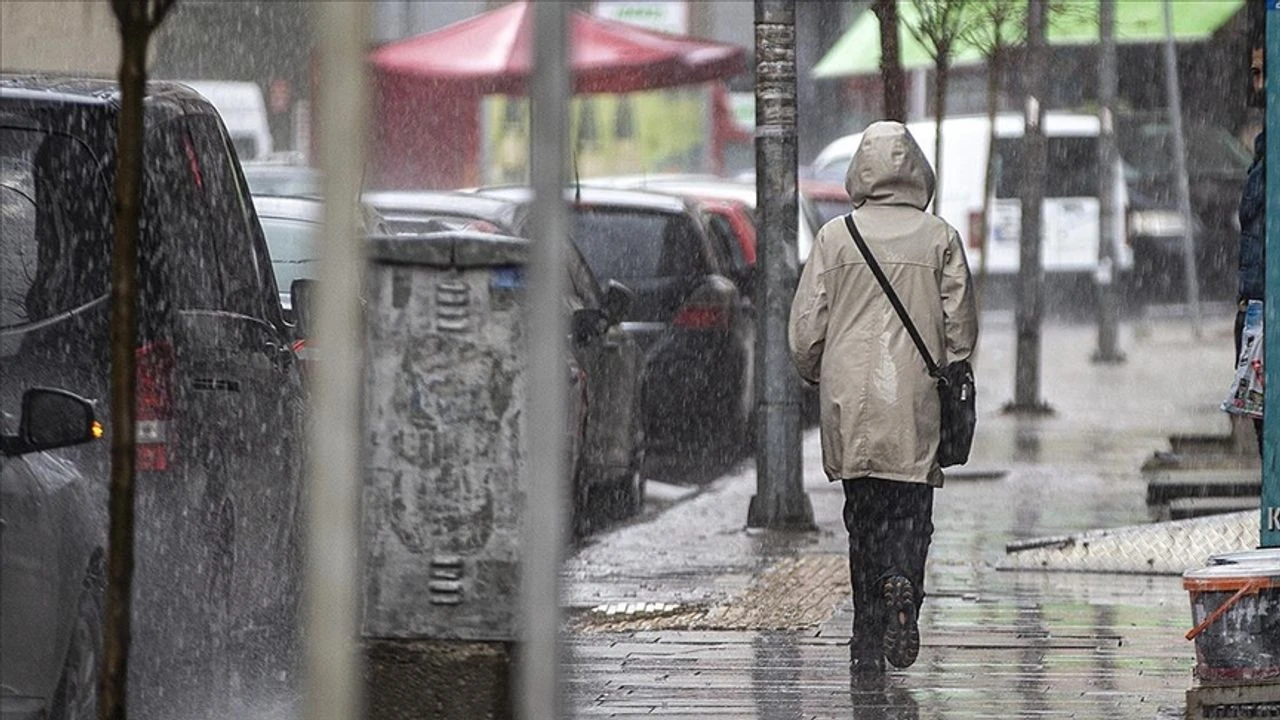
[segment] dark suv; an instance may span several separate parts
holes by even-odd
[[[728,242],[707,232],[700,218],[701,212],[695,200],[658,193],[585,186],[565,192],[571,200],[570,236],[595,275],[603,282],[616,280],[634,291],[636,297],[622,326],[646,352],[642,401],[648,447],[679,455],[725,441],[731,448],[750,443],[754,395],[755,308],[750,296],[739,288],[746,279],[735,267]],[[532,197],[525,187],[482,188],[477,193],[518,203],[527,209]]]
[[[145,101],[144,172],[140,240],[137,396],[137,515],[130,709],[143,717],[171,717],[190,705],[216,709],[234,669],[246,689],[259,677],[278,679],[291,673],[297,590],[300,384],[264,241],[232,145],[214,108],[200,96],[179,84],[149,84]],[[108,293],[119,91],[112,82],[0,74],[0,407],[16,408],[26,387],[54,386],[103,403],[108,396]],[[0,546],[0,714],[60,718],[91,717],[99,641],[109,446],[104,441],[27,459],[31,477],[15,476],[6,464],[0,483],[3,542]]]

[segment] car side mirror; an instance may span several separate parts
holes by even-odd
[[[629,313],[634,297],[634,292],[616,280],[609,280],[606,286],[601,309],[609,323],[621,322]]]
[[[63,447],[91,441],[103,435],[102,427],[95,418],[93,403],[65,390],[46,388],[34,388],[24,392],[17,436],[0,436],[0,449],[3,455],[10,456]]]
[[[608,330],[610,322],[604,310],[593,308],[576,309],[571,318],[571,329],[572,339],[575,344],[581,345],[605,334]]]
[[[310,331],[314,286],[314,280],[299,278],[292,281],[290,288],[290,300],[294,322],[294,330],[296,337],[300,339],[310,337]]]

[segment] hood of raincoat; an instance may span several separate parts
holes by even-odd
[[[935,189],[935,176],[926,157],[903,123],[891,121],[880,121],[872,124],[865,130],[846,177],[846,189],[856,209],[867,203],[889,205],[906,205],[923,211],[928,205]]]

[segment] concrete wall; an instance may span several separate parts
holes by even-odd
[[[0,69],[7,71],[36,71],[81,74],[92,76],[113,76],[117,73],[120,54],[119,35],[115,18],[109,3],[102,0],[64,0],[60,2],[45,0],[4,0],[0,5]]]

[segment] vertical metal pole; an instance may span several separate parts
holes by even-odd
[[[1008,409],[1013,412],[1040,413],[1048,411],[1040,397],[1040,369],[1043,290],[1042,243],[1042,211],[1046,177],[1047,147],[1043,127],[1046,80],[1045,36],[1046,16],[1045,0],[1028,0],[1027,23],[1027,49],[1024,135],[1022,144],[1023,182],[1021,190],[1021,228],[1016,317],[1015,399]]]
[[[1280,11],[1275,0],[1268,0],[1266,16],[1264,69],[1266,76],[1266,174],[1272,190],[1266,194],[1266,255],[1273,259],[1266,265],[1264,327],[1264,358],[1280,358],[1280,333],[1273,329],[1280,328],[1280,297],[1276,297],[1280,284],[1280,224],[1280,193],[1276,190],[1280,176],[1280,65]],[[1280,392],[1264,393],[1264,439],[1260,537],[1262,547],[1280,547],[1280,416]],[[1267,383],[1274,388],[1280,388],[1280,363],[1263,363]]]
[[[538,720],[565,717],[561,693],[560,578],[569,496],[563,459],[565,446],[566,350],[567,324],[563,315],[564,245],[567,241],[567,213],[565,204],[567,133],[569,125],[570,77],[566,28],[570,6],[560,2],[541,2],[533,5],[535,34],[533,74],[530,89],[531,116],[530,159],[533,192],[532,223],[533,250],[529,288],[529,391],[524,428],[528,473],[522,529],[521,628],[523,642],[519,654],[518,697],[519,718]]]
[[[307,501],[307,546],[304,585],[305,600],[304,717],[310,720],[348,720],[361,716],[362,696],[358,614],[361,580],[358,563],[360,535],[359,505],[363,471],[360,460],[362,433],[362,324],[359,298],[364,269],[363,241],[358,237],[360,178],[365,156],[366,87],[364,55],[369,37],[371,4],[356,2],[326,2],[316,5],[319,75],[317,105],[318,161],[324,173],[325,211],[324,233],[317,275],[314,337],[325,358],[316,367],[312,386]]]
[[[747,522],[751,527],[813,528],[812,506],[804,490],[801,470],[799,380],[790,361],[787,339],[789,309],[798,278],[797,247],[797,181],[795,0],[755,0],[756,61],[756,120],[757,206],[761,215],[759,254],[763,280],[756,299],[760,320],[756,336],[757,371],[755,396],[762,399],[757,411],[756,445],[757,494],[751,499]]]
[[[1182,122],[1182,110],[1177,63],[1177,53],[1173,32],[1172,5],[1171,0],[1164,0],[1164,19],[1165,29],[1164,52],[1165,78],[1168,102],[1168,115],[1172,134],[1179,209],[1185,228],[1183,236],[1183,257],[1185,290],[1191,315],[1193,336],[1198,339],[1203,335],[1199,297],[1199,289],[1194,246],[1194,233],[1186,158],[1185,139]]]
[[[1099,54],[1099,109],[1100,129],[1098,149],[1099,177],[1099,260],[1095,278],[1098,319],[1098,345],[1092,357],[1093,362],[1112,363],[1124,362],[1125,357],[1118,347],[1118,307],[1114,281],[1117,239],[1117,199],[1115,195],[1118,157],[1114,126],[1114,109],[1117,86],[1117,68],[1114,35],[1115,0],[1100,0],[1099,12],[1100,43]]]

